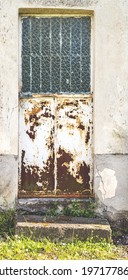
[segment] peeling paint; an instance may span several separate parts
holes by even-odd
[[[26,132],[32,140],[34,140],[36,136],[37,128],[39,126],[42,124],[41,119],[44,118],[51,118],[51,116],[54,120],[54,116],[51,113],[51,109],[48,103],[49,102],[43,101],[42,100],[40,104],[37,103],[37,105],[34,100],[31,100],[30,104],[33,106],[29,109],[25,110],[24,116],[25,120],[25,124],[28,125],[28,128]]]
[[[80,99],[69,98],[63,99],[59,98],[57,102],[57,127],[56,131],[57,137],[57,144],[56,148],[57,152],[57,176],[59,192],[62,193],[73,194],[75,193],[84,195],[88,190],[91,191],[92,181],[91,182],[92,168],[92,152],[91,148],[92,142],[92,130],[88,128],[90,124],[89,125],[89,121],[92,121],[91,99]],[[88,145],[86,145],[86,139],[88,139]]]
[[[115,195],[117,187],[117,180],[115,175],[115,171],[107,168],[106,167],[103,171],[98,173],[99,174],[101,179],[100,180],[99,186],[98,190],[102,193],[101,194],[103,200],[106,199],[115,197]]]
[[[20,101],[21,108],[20,109],[20,154],[22,153],[20,165],[20,191],[27,191],[31,194],[36,191],[40,193],[41,192],[45,194],[54,192],[54,144],[53,140],[54,126],[53,114],[54,116],[54,105],[52,99],[25,99]]]
[[[73,97],[67,98],[55,97],[57,98],[49,97],[22,99],[20,101],[20,152],[21,158],[20,162],[19,187],[21,196],[29,193],[30,197],[34,197],[34,193],[39,196],[47,195],[50,196],[75,196],[79,195],[83,196],[92,194],[92,102],[91,97],[86,100],[83,98],[75,98]]]

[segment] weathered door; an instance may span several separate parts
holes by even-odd
[[[20,136],[19,147],[19,197],[51,197],[55,196],[64,197],[84,197],[92,195],[92,132],[92,96],[90,92],[90,52],[91,30],[91,16],[79,17],[48,17],[31,17],[22,17],[22,91],[20,97],[20,105],[19,132]]]

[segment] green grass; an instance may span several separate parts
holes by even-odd
[[[95,241],[91,238],[84,242],[79,241],[71,243],[57,243],[51,242],[47,239],[35,241],[27,237],[21,236],[14,236],[15,228],[15,213],[12,209],[8,211],[2,211],[0,214],[0,260],[93,260],[91,259],[106,260],[113,259],[117,260],[119,259],[128,260],[128,246],[116,246],[112,243],[110,243],[104,240]],[[66,214],[73,216],[81,216],[81,210],[79,209],[79,205],[75,202],[73,202],[70,208],[65,208]],[[88,210],[91,211],[83,214],[86,216],[91,216],[94,210],[94,206],[92,203],[92,207]],[[54,205],[53,213],[56,212],[57,205]],[[116,236],[119,233],[115,233]]]
[[[117,247],[114,245],[103,240],[98,242],[94,242],[94,241],[90,239],[85,242],[78,241],[74,243],[60,243],[56,244],[46,239],[37,241],[32,240],[29,238],[15,236],[12,238],[8,237],[4,240],[1,239],[0,246],[0,260],[57,260],[85,260],[98,259],[102,260],[115,259],[119,259],[128,260],[128,247],[121,246]]]

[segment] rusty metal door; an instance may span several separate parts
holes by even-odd
[[[22,91],[20,96],[19,139],[19,197],[85,197],[93,195],[92,184],[93,175],[92,160],[92,96],[90,92],[90,59],[91,17],[89,16],[76,18],[70,17],[39,18],[41,17],[22,17]]]

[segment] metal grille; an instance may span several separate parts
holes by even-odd
[[[22,19],[22,94],[45,93],[85,93],[90,92],[90,45],[91,23],[91,19],[88,15],[87,17],[77,18],[47,18],[27,17]]]

